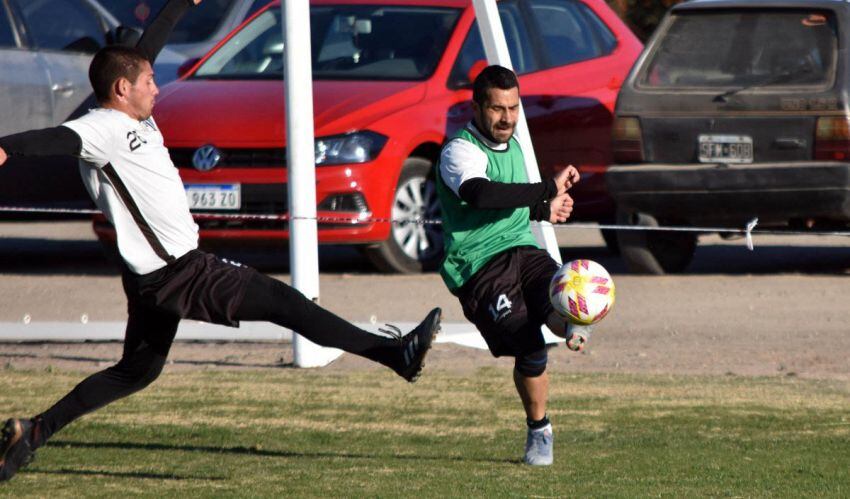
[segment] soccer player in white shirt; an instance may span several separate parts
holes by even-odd
[[[59,127],[33,131],[0,138],[0,167],[12,156],[69,154],[79,157],[82,179],[96,204],[115,227],[119,252],[123,260],[122,279],[129,311],[122,359],[115,365],[88,377],[46,411],[30,419],[7,419],[0,435],[0,481],[10,479],[54,433],[81,416],[146,387],[159,376],[182,317],[237,327],[240,321],[268,321],[286,327],[323,346],[338,348],[383,364],[411,382],[417,379],[425,356],[439,327],[440,309],[433,309],[418,327],[403,337],[396,328],[391,338],[368,333],[315,304],[290,286],[242,265],[226,261],[197,249],[198,229],[190,213],[182,183],[152,115],[158,90],[151,65],[182,14],[202,0],[170,0],[134,47],[111,46],[100,50],[92,60],[89,76],[100,107]]]

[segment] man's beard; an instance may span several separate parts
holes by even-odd
[[[508,143],[513,134],[515,129],[515,126],[504,129],[502,129],[494,127],[497,131],[507,133],[507,137],[505,140],[501,141],[494,138],[494,141],[498,143]]]
[[[509,142],[510,138],[513,134],[515,127],[512,127],[507,139],[503,141],[496,139],[490,131],[490,127],[486,127],[480,126],[479,121],[484,121],[480,119],[477,119],[473,121],[476,128],[488,141],[498,144],[504,144]]]

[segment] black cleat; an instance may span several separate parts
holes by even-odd
[[[399,352],[400,358],[391,366],[395,372],[409,382],[415,382],[420,376],[424,363],[424,358],[432,346],[433,340],[440,329],[441,308],[434,308],[419,325],[406,335],[402,336],[397,328],[390,326],[396,331],[380,330],[398,338],[401,344]]]
[[[0,481],[5,481],[11,479],[17,471],[30,463],[34,457],[34,452],[32,444],[33,421],[28,419],[8,419],[3,426],[0,438]]]

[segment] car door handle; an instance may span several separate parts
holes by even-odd
[[[60,93],[66,96],[70,96],[74,92],[75,88],[74,84],[71,82],[65,82],[61,84],[56,83],[51,86],[51,90],[55,93]]]
[[[806,140],[801,138],[791,137],[787,137],[783,138],[777,138],[774,142],[775,146],[780,149],[804,149],[806,146]]]

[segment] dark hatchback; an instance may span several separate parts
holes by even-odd
[[[615,165],[607,171],[606,182],[618,206],[618,220],[624,224],[655,226],[679,225],[740,228],[756,217],[760,227],[803,229],[846,227],[850,221],[850,69],[845,31],[850,24],[850,3],[839,1],[758,1],[696,0],[673,7],[653,36],[622,87],[615,110],[614,141]],[[648,231],[621,231],[618,236],[622,254],[631,271],[659,274],[684,270],[692,259],[699,238],[696,232]]]

